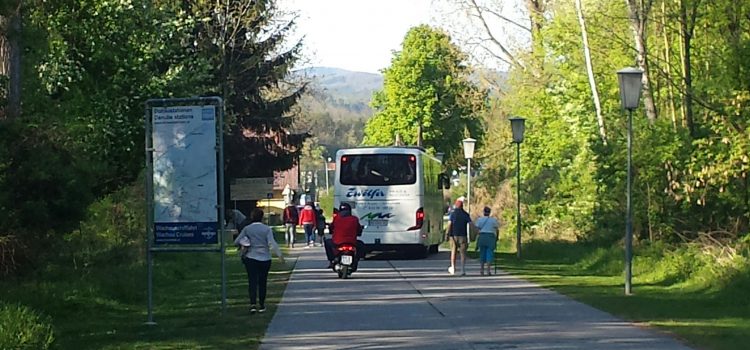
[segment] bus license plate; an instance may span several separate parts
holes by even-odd
[[[347,265],[351,265],[352,261],[352,256],[347,255],[343,255],[341,258],[341,260],[342,264]]]

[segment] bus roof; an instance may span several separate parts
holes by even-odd
[[[380,153],[384,151],[391,153],[401,153],[405,154],[426,153],[426,150],[424,148],[416,146],[383,146],[379,147],[375,146],[367,146],[363,147],[359,147],[342,149],[337,150],[337,154],[345,153],[348,154],[367,154]]]
[[[345,154],[355,155],[358,154],[378,154],[382,153],[401,154],[415,154],[413,155],[421,154],[440,162],[435,156],[428,154],[424,148],[416,146],[368,146],[364,147],[357,147],[353,148],[339,149],[336,153],[337,158]]]

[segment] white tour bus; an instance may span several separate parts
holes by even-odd
[[[345,202],[350,204],[354,215],[358,216],[361,224],[366,226],[360,239],[365,245],[367,251],[405,251],[416,256],[423,257],[430,253],[436,253],[439,245],[443,240],[443,221],[444,207],[442,190],[450,186],[449,178],[442,172],[441,161],[425,152],[422,148],[412,147],[368,147],[339,150],[336,155],[336,169],[334,183],[334,208]]]

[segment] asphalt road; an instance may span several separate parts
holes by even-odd
[[[447,275],[448,255],[444,252],[419,260],[409,260],[393,254],[385,254],[360,262],[360,269],[348,280],[338,279],[335,273],[327,269],[323,248],[295,249],[298,261],[282,300],[262,342],[261,350],[290,349],[528,349],[649,349],[680,350],[689,348],[666,335],[652,329],[640,327],[551,291],[503,273],[489,277],[478,275],[478,262],[472,260],[467,266],[467,277]]]

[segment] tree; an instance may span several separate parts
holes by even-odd
[[[401,51],[395,53],[390,66],[384,70],[384,89],[375,93],[373,104],[376,112],[365,128],[364,145],[386,145],[393,144],[397,133],[406,144],[420,144],[429,149],[444,152],[447,160],[458,151],[465,130],[474,138],[480,139],[482,131],[478,114],[482,109],[486,94],[470,81],[471,68],[466,63],[467,56],[456,47],[445,32],[423,25],[413,28],[406,34]]]
[[[301,42],[294,43],[287,51],[285,38],[295,25],[294,18],[286,19],[281,16],[274,1],[267,0],[257,1],[230,0],[222,2],[193,1],[188,9],[195,21],[193,50],[212,67],[209,92],[224,97],[229,124],[225,141],[225,155],[227,176],[231,178],[271,176],[274,170],[283,170],[291,168],[299,154],[307,134],[293,134],[289,131],[294,119],[289,113],[305,90],[305,85],[284,81],[300,54]]]
[[[682,106],[683,108],[683,118],[691,136],[696,137],[696,129],[693,114],[693,84],[691,58],[692,39],[693,39],[696,22],[696,18],[698,14],[701,0],[680,0],[679,3],[680,32],[682,52],[681,57],[683,100]]]
[[[635,0],[626,0],[632,29],[636,52],[636,63],[643,72],[642,78],[643,86],[643,96],[644,104],[648,118],[652,123],[657,117],[657,111],[653,93],[651,76],[649,68],[649,56],[647,40],[648,33],[647,28],[649,14],[654,0],[637,1]]]
[[[3,90],[7,99],[7,105],[5,108],[5,117],[13,119],[18,118],[21,112],[21,52],[22,30],[22,2],[18,0],[12,1],[4,1],[0,6],[0,36],[0,75],[6,76],[8,82],[7,87],[3,86]],[[5,80],[1,82],[5,86]]]
[[[146,99],[154,97],[187,96],[200,94],[207,75],[206,65],[196,64],[194,59],[185,53],[184,47],[188,42],[188,27],[179,15],[180,7],[167,1],[134,0],[121,2],[105,0],[61,0],[51,1],[25,2],[26,22],[24,32],[26,51],[24,58],[24,116],[26,123],[44,126],[59,144],[63,144],[69,152],[84,160],[95,180],[91,185],[97,194],[107,193],[133,181],[142,170],[144,162],[143,141],[144,137],[143,106]]]
[[[592,66],[591,56],[589,47],[588,34],[586,27],[582,1],[580,0],[575,0],[575,5],[580,27],[581,28],[582,44],[586,65],[586,69],[590,87],[591,87],[592,98],[595,108],[598,125],[599,129],[599,133],[603,143],[607,144],[607,137],[601,105]]]

